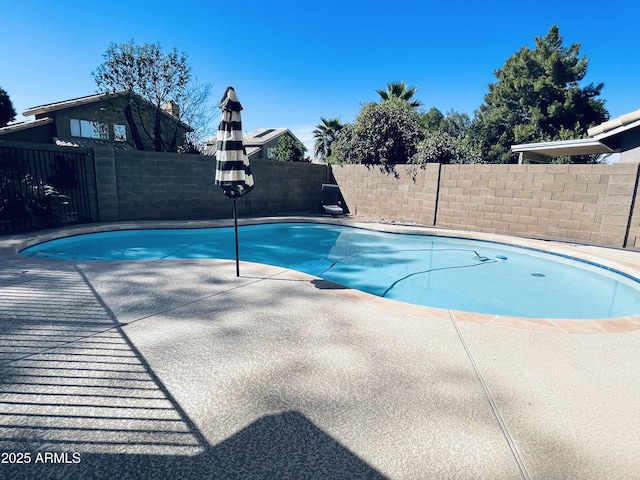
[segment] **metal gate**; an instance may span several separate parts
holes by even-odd
[[[94,151],[84,148],[71,148],[40,146],[27,146],[23,143],[18,146],[13,142],[0,142],[0,234],[21,232],[98,221],[95,179],[95,168],[92,161]]]

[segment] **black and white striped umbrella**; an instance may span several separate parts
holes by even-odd
[[[233,200],[233,212],[235,237],[236,275],[239,276],[239,258],[237,212],[236,200],[251,191],[255,185],[243,141],[241,114],[242,107],[233,88],[228,86],[219,106],[222,110],[222,119],[218,127],[216,147],[216,166],[214,184],[222,188],[226,196]]]
[[[222,119],[217,130],[215,185],[221,187],[226,195],[231,198],[241,197],[253,189],[254,181],[243,141],[241,114],[242,107],[233,88],[228,86],[219,106],[222,110]]]

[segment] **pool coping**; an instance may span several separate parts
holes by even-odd
[[[617,333],[640,330],[640,314],[613,318],[595,319],[557,319],[533,318],[476,313],[410,304],[380,297],[291,269],[262,264],[269,275],[283,275],[292,279],[310,282],[322,281],[327,292],[393,313],[400,313],[430,319],[492,325],[547,333],[590,334]],[[237,219],[239,226],[266,223],[326,223],[394,233],[407,233],[487,241],[505,245],[532,249],[577,259],[618,271],[640,282],[640,252],[617,249],[602,246],[545,240],[491,233],[391,223],[370,222],[348,217],[339,218],[304,215],[300,216],[254,217]],[[232,220],[181,221],[145,221],[102,223],[71,226],[45,232],[34,232],[0,237],[0,245],[11,248],[16,255],[24,248],[46,241],[76,235],[117,230],[160,228],[164,229],[225,227],[233,225]],[[212,262],[230,262],[212,258]]]

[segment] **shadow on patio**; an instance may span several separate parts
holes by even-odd
[[[0,448],[3,452],[30,453],[29,464],[0,465],[0,477],[13,479],[54,478],[155,478],[225,479],[242,478],[385,478],[296,410],[263,416],[217,445],[211,446],[155,374],[124,332],[122,326],[78,270],[56,266],[34,268],[3,277],[0,292],[0,310],[3,322],[0,328],[0,366]],[[59,455],[44,457],[45,452]]]

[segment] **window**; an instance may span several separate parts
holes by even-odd
[[[125,125],[121,125],[115,124],[117,125],[113,125],[114,139],[116,141],[121,141],[123,142],[127,140],[126,133],[126,127]]]
[[[71,135],[77,137],[104,139],[109,139],[108,125],[97,122],[91,122],[86,120],[70,119]]]
[[[81,137],[81,121],[76,119],[70,119],[70,123],[71,135],[75,137]]]

